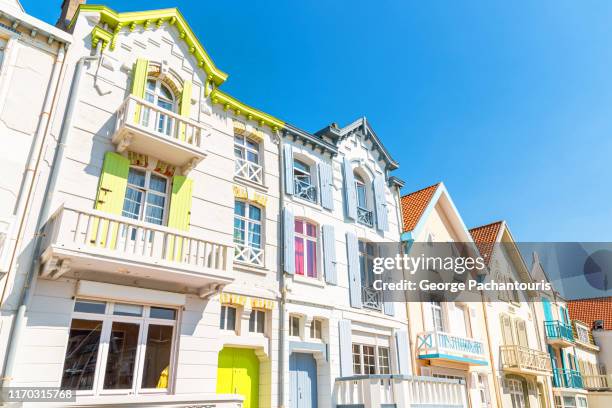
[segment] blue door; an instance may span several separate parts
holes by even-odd
[[[317,370],[315,358],[310,354],[302,353],[292,353],[290,357],[290,389],[291,408],[317,408]]]

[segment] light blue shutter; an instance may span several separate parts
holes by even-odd
[[[329,164],[321,161],[318,165],[320,187],[321,205],[326,209],[333,210],[333,179],[332,166]]]
[[[567,316],[566,311],[564,307],[559,307],[559,309],[560,321],[565,324],[568,322],[566,322],[566,318]]]
[[[295,222],[293,213],[287,208],[283,208],[283,229],[284,251],[284,271],[290,274],[295,274],[295,249],[294,226]]]
[[[336,259],[335,246],[335,236],[334,229],[332,225],[323,225],[322,230],[323,240],[325,281],[330,284],[337,285]]]
[[[543,297],[542,300],[544,311],[545,321],[551,321],[553,320],[551,306],[550,302],[547,298]]]
[[[409,352],[408,345],[407,332],[403,330],[400,330],[395,333],[396,346],[398,365],[398,373],[401,375],[410,375],[409,358],[408,359]]]
[[[357,200],[355,182],[352,167],[348,158],[344,157],[343,161],[344,189],[344,197],[346,212],[347,217],[351,219],[356,220],[357,216]]]
[[[389,301],[385,300],[384,303],[384,312],[385,314],[390,316],[394,316],[394,302],[390,300]],[[384,297],[390,297],[390,294],[385,295],[384,291],[382,295]]]
[[[294,193],[293,164],[293,153],[292,146],[287,144],[283,146],[284,162],[284,172],[286,193],[289,195],[293,195]]]
[[[351,331],[351,324],[350,320],[341,320],[338,322],[339,336],[340,366],[340,375],[343,377],[353,376],[352,352]]]
[[[388,220],[387,205],[385,191],[385,179],[383,175],[377,175],[374,179],[373,185],[374,195],[376,210],[376,216],[377,226],[379,230],[384,231],[388,230]]]
[[[346,239],[347,254],[348,268],[349,289],[350,299],[350,303],[352,307],[358,308],[362,308],[361,297],[361,279],[359,257],[358,241],[355,234],[351,232],[346,232]]]

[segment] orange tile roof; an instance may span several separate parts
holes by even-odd
[[[469,231],[481,255],[486,260],[487,264],[489,261],[500,230],[503,224],[503,221],[499,221],[470,229]]]
[[[406,195],[401,197],[401,206],[403,222],[403,231],[406,232],[411,231],[415,228],[417,224],[431,200],[440,183],[437,183],[433,185]]]
[[[604,330],[612,330],[612,297],[604,297],[600,298],[573,300],[567,302],[570,316],[572,320],[577,320],[581,321],[591,328],[592,328],[594,320],[604,320]]]

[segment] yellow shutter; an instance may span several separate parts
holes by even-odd
[[[181,95],[180,110],[180,115],[189,119],[191,106],[192,88],[192,82],[188,80],[183,82],[183,90]],[[186,138],[186,126],[183,124],[181,124],[180,129],[180,139],[184,141]],[[190,140],[187,141],[191,142]]]
[[[188,231],[189,227],[191,211],[193,180],[183,176],[173,176],[172,191],[168,221],[168,227],[178,229],[182,231]],[[168,242],[168,252],[170,260],[180,261],[182,258],[182,250],[183,240],[178,237],[175,243],[171,236]],[[177,245],[176,252],[174,246]]]
[[[133,73],[131,94],[136,97],[144,99],[148,70],[148,60],[142,58],[138,58],[134,64]],[[135,121],[137,124],[140,120],[140,116],[141,106],[137,105],[135,112]]]
[[[95,209],[114,215],[121,215],[127,185],[127,181],[129,170],[129,159],[126,158],[114,152],[106,152],[100,179],[95,205]],[[90,238],[90,242],[102,246],[106,246],[106,238],[108,234],[109,222],[104,220],[99,227],[99,219],[95,218],[92,228],[92,234]],[[110,247],[114,248],[117,236],[117,225],[115,224],[111,227],[110,236],[111,238]],[[101,230],[97,230],[100,226]]]

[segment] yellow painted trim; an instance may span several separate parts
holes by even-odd
[[[221,293],[220,296],[220,303],[226,305],[243,306],[245,305],[247,301],[247,297],[246,296],[228,293]]]
[[[235,198],[238,198],[248,200],[248,196],[249,197],[247,189],[239,186],[234,185],[233,188],[233,193]]]
[[[260,126],[266,125],[275,131],[284,128],[284,122],[272,116],[247,105],[239,101],[233,97],[225,93],[218,89],[214,89],[210,96],[213,103],[222,105],[226,109],[232,109],[236,115],[243,116],[247,119],[257,121]]]
[[[96,48],[99,42],[102,41],[102,49],[104,49],[110,44],[112,50],[114,47],[113,40],[114,34],[104,29],[99,26],[95,26],[91,32],[92,48]]]
[[[241,186],[233,185],[233,191],[234,197],[239,199],[256,203],[265,208],[267,204],[267,197],[264,195],[256,191],[250,191],[246,188]]]
[[[275,302],[273,300],[257,298],[251,298],[251,307],[254,308],[262,309],[267,310],[271,310],[274,308],[274,304]]]

